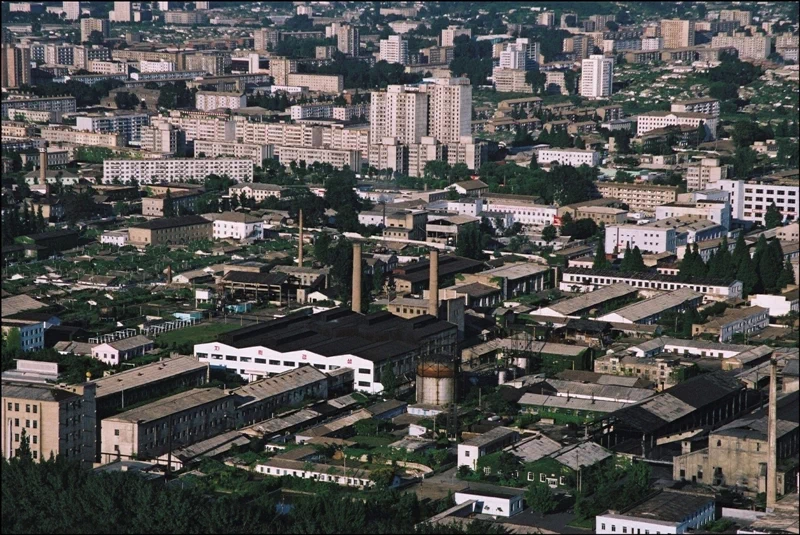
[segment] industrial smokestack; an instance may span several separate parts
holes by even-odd
[[[357,313],[361,313],[361,283],[362,271],[361,264],[362,256],[361,243],[355,242],[353,244],[353,264],[352,287],[352,300],[351,309]]]
[[[39,185],[46,185],[48,180],[46,180],[48,165],[48,155],[46,147],[41,147],[39,150],[40,157],[39,155],[40,162],[39,169]]]
[[[769,407],[768,405],[768,457],[766,487],[766,508],[768,512],[773,510],[777,500],[777,390],[777,361],[773,357],[770,361]]]
[[[172,277],[172,273],[171,264],[167,266],[167,284],[171,284],[173,279]]]
[[[430,270],[428,314],[438,318],[439,300],[438,289],[439,267],[438,249],[430,249]]]
[[[298,264],[301,268],[303,265],[303,244],[304,240],[303,227],[303,212],[301,208],[299,211],[299,234],[298,257]]]

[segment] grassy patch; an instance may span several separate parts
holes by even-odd
[[[595,526],[595,517],[584,519],[576,519],[568,523],[567,526],[590,530],[594,530]]]
[[[366,436],[358,435],[350,439],[356,442],[360,445],[370,447],[374,447],[385,446],[392,443],[397,441],[396,437],[388,437]]]
[[[185,344],[192,344],[205,343],[213,341],[221,334],[240,328],[240,325],[233,323],[206,323],[164,333],[156,337],[155,341],[157,346],[162,347],[168,347],[179,346]]]

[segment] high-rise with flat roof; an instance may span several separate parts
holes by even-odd
[[[80,20],[81,42],[89,42],[92,32],[97,31],[101,33],[105,37],[109,37],[109,22],[107,19],[91,18],[84,18]]]
[[[114,9],[109,14],[109,20],[113,22],[133,22],[133,11],[132,2],[126,1],[114,1]]]
[[[444,144],[451,143],[458,143],[462,136],[471,136],[472,87],[468,78],[438,78],[431,84],[427,84],[424,88],[429,95],[428,106],[429,119],[428,124],[428,135]]]
[[[359,56],[360,38],[360,34],[359,29],[353,26],[345,24],[345,25],[338,26],[336,33],[337,45],[338,50],[344,54],[352,56]]]
[[[581,96],[589,98],[600,98],[608,96],[612,93],[614,59],[610,57],[606,57],[602,55],[591,55],[589,58],[582,61],[580,92]]]
[[[80,18],[81,10],[81,2],[77,1],[63,1],[62,4],[62,8],[64,11],[66,21],[67,20],[77,20]]]
[[[695,42],[695,20],[666,19],[661,21],[660,25],[661,31],[661,36],[664,41],[662,46],[666,49],[682,48],[694,46]]]
[[[0,67],[2,71],[2,87],[19,87],[26,84],[30,84],[31,78],[31,60],[29,48],[21,48],[11,44],[4,44],[2,47],[2,59]]]
[[[379,143],[386,137],[396,138],[400,143],[407,144],[418,143],[422,136],[426,136],[428,125],[428,100],[426,94],[416,91],[409,91],[404,86],[396,85],[390,85],[385,92],[373,92],[371,96],[370,117],[371,138],[373,143]]]
[[[380,61],[386,61],[389,63],[398,63],[404,65],[408,64],[408,42],[398,35],[392,35],[385,39],[380,40]]]

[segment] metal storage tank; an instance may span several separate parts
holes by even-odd
[[[456,365],[452,357],[442,356],[428,356],[421,359],[417,365],[416,388],[416,403],[443,406],[454,402],[455,395]]]

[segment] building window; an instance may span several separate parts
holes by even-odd
[[[269,365],[273,365],[276,366],[280,365],[280,361],[278,360],[269,360]]]
[[[285,366],[293,367],[295,366],[295,362],[289,361],[284,361],[283,364]]]
[[[358,384],[359,386],[364,387],[368,387],[370,386],[370,382],[368,381],[359,381]]]
[[[546,477],[544,473],[540,473],[539,481],[543,483],[546,481]]]
[[[33,444],[37,444],[38,442],[38,436],[34,435],[32,438],[32,440]]]

